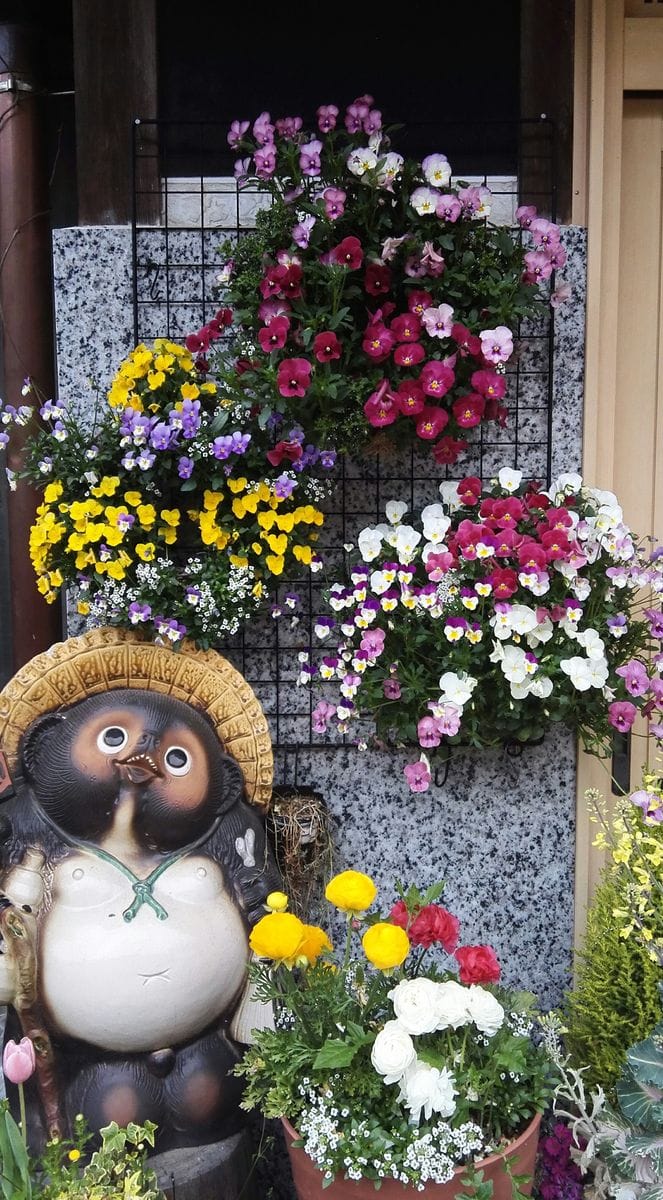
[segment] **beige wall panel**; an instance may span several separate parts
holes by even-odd
[[[625,68],[624,85],[626,90],[640,91],[645,90],[663,90],[663,13],[656,12],[661,19],[652,23],[633,18],[625,19]]]

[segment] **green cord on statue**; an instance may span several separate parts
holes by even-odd
[[[168,914],[164,907],[155,899],[152,893],[152,882],[149,881],[151,877],[146,880],[136,880],[132,885],[136,897],[130,907],[123,912],[123,917],[126,922],[130,922],[134,919],[142,905],[146,903],[152,908],[159,920],[167,920]]]

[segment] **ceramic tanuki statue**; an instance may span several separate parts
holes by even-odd
[[[221,656],[189,650],[178,654],[111,629],[67,641],[29,663],[0,694],[0,740],[14,781],[15,795],[2,809],[11,822],[2,877],[0,999],[11,1006],[10,1031],[33,1038],[37,1055],[36,1078],[46,1134],[66,1132],[75,1114],[82,1113],[93,1130],[110,1122],[155,1121],[161,1148],[210,1142],[237,1131],[241,1082],[229,1074],[252,1027],[268,1021],[270,1013],[247,993],[248,929],[265,912],[264,897],[280,884],[256,806],[267,801],[271,780],[271,746],[261,707],[243,678]]]

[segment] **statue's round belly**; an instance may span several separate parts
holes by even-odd
[[[56,1031],[120,1053],[146,1051],[178,1044],[194,1036],[229,1009],[245,981],[249,950],[244,925],[225,888],[219,866],[200,855],[176,861],[153,885],[153,900],[169,914],[161,920],[148,902],[142,904],[130,922],[123,916],[136,898],[131,882],[112,865],[82,852],[59,862],[54,875],[51,907],[40,932],[40,991]]]

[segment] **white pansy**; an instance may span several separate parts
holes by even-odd
[[[437,204],[439,196],[432,188],[422,186],[415,189],[410,196],[410,203],[419,216],[431,215],[435,214]]]
[[[358,177],[362,177],[366,172],[374,169],[378,161],[377,156],[370,148],[359,148],[352,151],[348,157],[347,162],[348,168],[352,174]]]
[[[408,510],[408,506],[405,502],[396,500],[389,500],[386,505],[385,510],[388,521],[392,525],[397,525]]]
[[[442,1030],[448,1028],[456,1029],[468,1023],[470,1019],[469,1010],[467,1004],[467,989],[453,979],[437,984],[437,993],[436,1009],[437,1021],[436,1030]]]
[[[537,627],[539,623],[536,613],[531,607],[521,604],[513,604],[510,608],[508,615],[509,624],[512,631],[521,635],[527,634]]]
[[[531,694],[539,698],[546,698],[552,693],[553,687],[552,681],[549,677],[543,676],[539,676],[529,681],[529,689]]]
[[[618,501],[616,495],[612,492],[604,489],[594,488],[587,489],[589,495],[597,502],[599,506],[603,505],[612,506],[618,506]]]
[[[421,516],[424,535],[428,541],[435,543],[442,541],[451,524],[450,518],[445,513],[442,504],[433,504],[425,506],[422,511]]]
[[[604,657],[599,658],[589,658],[589,674],[591,686],[597,688],[603,688],[609,676],[609,669],[607,661]]]
[[[371,1060],[376,1072],[384,1077],[384,1081],[388,1084],[398,1082],[408,1068],[416,1062],[416,1052],[411,1037],[396,1020],[387,1021],[384,1027],[377,1035],[371,1051]]]
[[[623,520],[623,510],[618,504],[612,505],[604,505],[600,506],[596,519],[596,528],[599,532],[606,533],[612,531],[622,524]]]
[[[501,662],[504,657],[504,648],[501,643],[501,641],[493,641],[493,649],[489,656],[489,661],[496,663]]]
[[[452,1116],[456,1109],[454,1097],[457,1093],[454,1077],[447,1068],[439,1069],[418,1060],[406,1073],[400,1082],[399,1102],[403,1103],[410,1113],[410,1122],[418,1126],[422,1114],[427,1121],[434,1111],[444,1117]]]
[[[543,621],[539,623],[531,630],[527,633],[527,642],[530,647],[534,648],[540,644],[544,644],[552,638],[554,633],[554,627],[552,622],[547,616]]]
[[[403,1029],[410,1035],[417,1035],[433,1032],[438,1026],[438,997],[439,985],[433,980],[423,977],[400,981],[388,994],[392,1001],[396,1018]]]
[[[380,595],[389,589],[393,580],[391,573],[386,573],[382,571],[374,571],[370,577],[370,590],[376,595]]]
[[[362,530],[358,537],[358,547],[364,561],[369,562],[376,558],[379,554],[382,546],[382,537],[376,528],[369,527]]]
[[[551,485],[550,489],[545,493],[553,502],[559,494],[561,496],[576,494],[579,492],[582,486],[582,477],[576,473],[562,473]]]
[[[440,188],[445,187],[449,184],[451,176],[451,167],[445,155],[439,153],[435,153],[427,156],[422,162],[422,170],[424,177],[428,183],[435,187]]]
[[[510,692],[513,699],[523,699],[527,697],[532,690],[533,680],[527,677],[523,682],[510,682]]]
[[[604,657],[605,647],[604,642],[596,629],[590,628],[576,634],[575,639],[584,649],[589,659],[601,659]]]
[[[446,672],[440,677],[439,686],[443,698],[461,707],[468,703],[474,689],[477,685],[478,680],[465,673]]]
[[[573,593],[579,601],[583,602],[588,598],[591,593],[591,583],[585,578],[580,578],[580,577],[573,581],[571,588]]]
[[[508,467],[503,467],[498,473],[498,480],[501,487],[505,490],[511,493],[516,491],[520,485],[523,475],[522,471],[513,469]]]
[[[507,645],[503,650],[500,666],[503,674],[508,681],[515,683],[521,683],[527,678],[527,662],[525,651],[519,647],[511,645]]]
[[[404,160],[400,154],[392,151],[387,153],[382,159],[380,164],[380,168],[376,175],[376,180],[380,187],[389,187],[400,174],[403,168]]]
[[[576,690],[585,691],[592,687],[601,688],[607,680],[609,672],[606,658],[591,659],[574,656],[568,659],[560,659],[560,668],[570,679]]]
[[[449,512],[453,512],[461,507],[461,502],[457,483],[453,481],[448,481],[444,480],[439,486],[438,490],[442,498],[442,501],[445,507]]]
[[[489,618],[489,622],[493,628],[496,637],[501,640],[507,640],[511,637],[512,629],[509,617],[509,611],[505,612],[496,612]]]
[[[494,1036],[502,1026],[505,1016],[504,1009],[492,993],[478,985],[471,985],[468,990],[467,1003],[471,1018],[479,1030],[489,1037]]]
[[[403,525],[398,527],[395,547],[398,553],[400,561],[407,564],[413,556],[417,546],[422,538],[422,534],[411,526]]]

